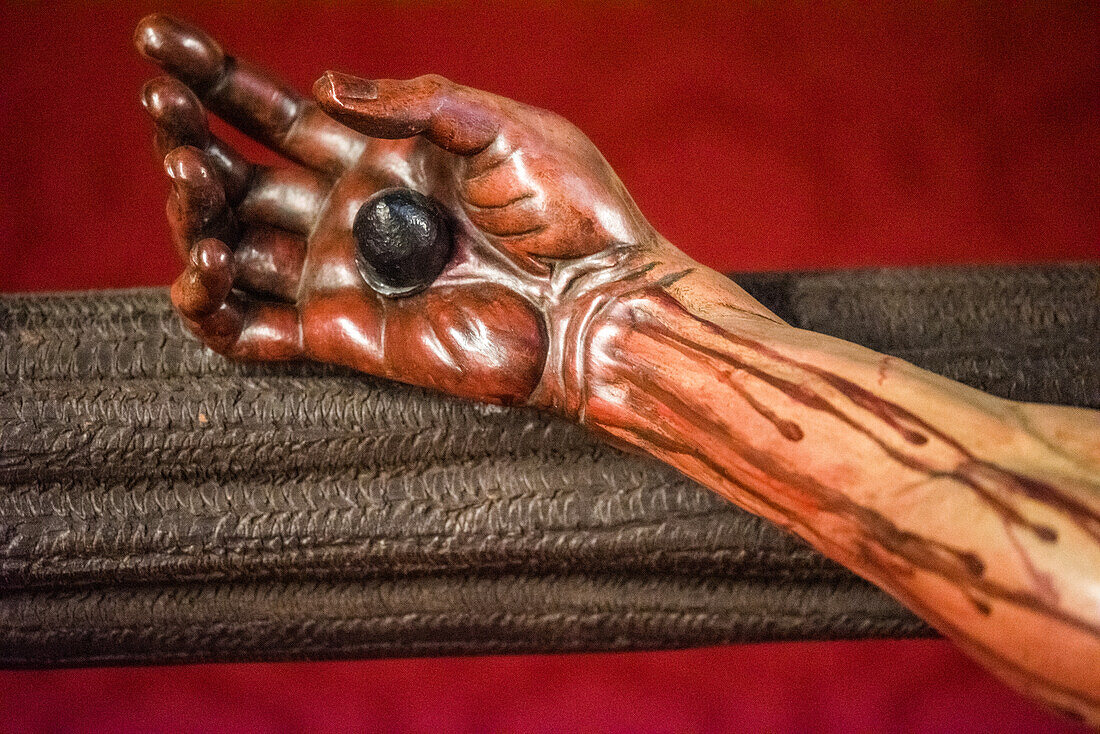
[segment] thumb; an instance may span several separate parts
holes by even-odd
[[[368,80],[329,70],[315,83],[313,91],[321,106],[330,116],[347,126],[372,137],[388,139],[406,138],[421,134],[437,145],[455,154],[469,156],[482,151],[495,140],[500,126],[501,114],[496,96],[458,85],[438,75],[426,75],[407,80]]]

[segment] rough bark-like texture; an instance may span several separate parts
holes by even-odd
[[[660,464],[606,448],[571,425],[528,411],[487,407],[312,364],[239,366],[203,350],[181,330],[162,291],[0,298],[0,662],[11,666],[668,647],[742,640],[912,635],[928,629],[894,602],[769,524],[731,505]],[[795,325],[840,336],[996,394],[1016,399],[1100,407],[1100,266],[1010,267],[740,276],[737,280],[777,314]]]

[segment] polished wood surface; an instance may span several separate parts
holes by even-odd
[[[1010,403],[854,345],[790,327],[726,279],[687,258],[650,227],[602,156],[579,130],[559,116],[434,76],[371,81],[328,71],[307,98],[224,51],[204,33],[163,15],[142,20],[134,37],[139,49],[170,74],[149,82],[143,95],[173,187],[167,215],[186,270],[172,287],[173,302],[192,331],[208,346],[234,359],[315,359],[487,402],[530,405],[568,415],[618,443],[655,455],[739,504],[784,526],[897,596],[1008,682],[1074,715],[1100,724],[1100,414],[1082,410]],[[413,188],[440,204],[454,232],[453,256],[429,288],[399,299],[369,287],[356,263],[355,218],[368,198],[389,187]],[[289,159],[282,167],[255,166],[209,132],[204,107]]]

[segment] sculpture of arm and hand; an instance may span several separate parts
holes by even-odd
[[[188,266],[172,288],[173,301],[187,325],[205,344],[231,358],[251,360],[314,359],[482,401],[540,407],[578,420],[604,436],[656,456],[749,510],[767,517],[893,594],[1005,680],[1061,709],[1100,724],[1100,413],[1004,401],[852,344],[788,326],[724,277],[692,261],[650,227],[602,156],[577,128],[554,114],[435,77],[370,81],[329,72],[314,85],[315,102],[222,50],[208,35],[165,16],[143,19],[135,35],[139,49],[172,75],[150,81],[143,93],[174,188],[168,208],[174,239]],[[451,258],[428,288],[398,297],[384,295],[364,278],[353,228],[364,202],[388,187],[412,188],[438,202],[454,235]],[[283,167],[254,166],[209,133],[204,106],[291,161]]]

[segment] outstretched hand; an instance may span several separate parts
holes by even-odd
[[[551,363],[561,363],[569,329],[594,299],[629,271],[662,269],[653,254],[664,248],[600,153],[576,127],[557,115],[432,76],[373,82],[330,71],[315,83],[313,101],[247,62],[228,56],[210,36],[171,17],[156,15],[143,19],[135,32],[136,47],[170,74],[147,83],[142,98],[157,127],[156,142],[174,187],[167,214],[186,269],[172,287],[172,300],[187,325],[207,346],[232,358],[259,360],[309,358],[481,400],[561,406],[564,376]],[[373,292],[356,267],[352,223],[361,205],[375,192],[392,186],[410,187],[441,202],[455,234],[454,255],[439,278],[423,293],[397,300]],[[204,107],[289,160],[280,167],[256,166],[209,132]]]
[[[1100,567],[1100,425],[1094,412],[1009,403],[852,344],[785,325],[731,282],[691,261],[650,228],[598,150],[573,125],[555,115],[430,75],[407,81],[367,81],[329,71],[314,86],[315,102],[223,51],[210,37],[171,18],[153,15],[137,29],[137,46],[172,75],[151,81],[143,93],[173,187],[168,216],[186,269],[172,288],[173,301],[191,330],[209,347],[239,360],[309,358],[481,400],[556,408],[601,433],[659,458],[742,505],[798,533],[822,551],[899,597],[1007,681],[1100,723],[1095,661],[1100,655],[1096,568]],[[397,299],[372,289],[357,266],[356,215],[373,194],[393,186],[411,188],[438,202],[454,236],[453,255],[429,288]],[[283,167],[254,166],[209,133],[204,106],[291,161]]]

